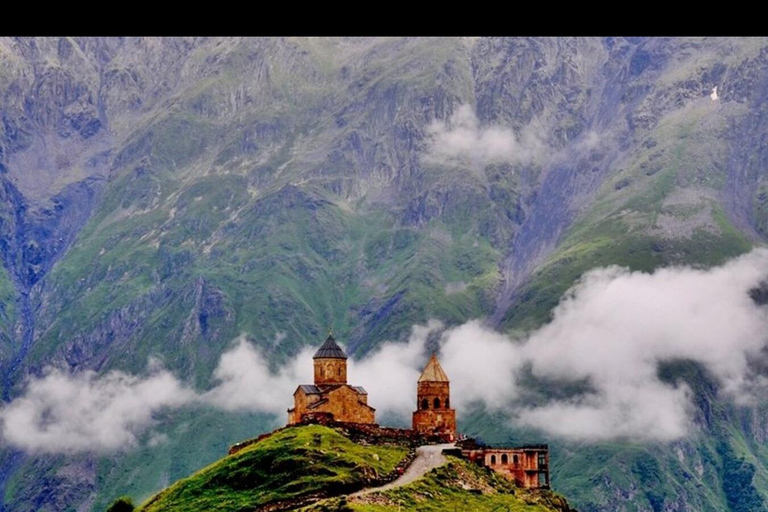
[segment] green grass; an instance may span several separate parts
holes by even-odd
[[[215,462],[225,455],[230,445],[279,426],[272,415],[262,414],[234,413],[190,407],[164,413],[159,424],[152,433],[141,439],[141,444],[136,448],[99,459],[96,473],[99,491],[93,506],[94,511],[104,510],[116,496],[130,495],[135,503],[141,503],[170,484],[190,475],[199,469]]]
[[[517,488],[511,482],[488,470],[454,457],[449,457],[449,463],[431,471],[421,479],[400,488],[369,495],[366,503],[361,503],[357,499],[335,498],[306,508],[304,512],[345,512],[349,511],[372,512],[384,512],[404,510],[421,512],[468,511],[512,511],[543,512],[557,510],[565,504],[564,500],[550,491],[530,491]]]
[[[261,505],[358,484],[390,473],[407,453],[407,448],[399,446],[365,446],[354,443],[334,430],[321,426],[306,426],[286,429],[231,456],[226,457],[189,477],[179,481],[139,508],[142,512],[167,511],[230,511],[251,510]]]
[[[9,357],[11,348],[10,343],[14,336],[13,330],[16,322],[16,293],[10,276],[5,268],[0,268],[0,357]]]

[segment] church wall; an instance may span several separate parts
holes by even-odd
[[[289,415],[288,423],[291,424],[300,422],[301,414],[307,410],[308,406],[320,399],[320,395],[313,394],[312,396],[305,393],[299,388],[294,395],[294,412]]]
[[[417,388],[417,409],[423,409],[423,404],[422,402],[425,398],[428,402],[428,408],[433,410],[435,403],[435,399],[438,399],[440,404],[440,408],[446,408],[446,401],[449,400],[450,394],[450,390],[449,383],[445,382],[419,382]]]
[[[312,410],[332,413],[336,421],[358,423],[375,423],[375,414],[372,409],[362,404],[359,399],[360,395],[350,388],[345,386],[334,390],[328,393],[329,402]]]
[[[413,413],[413,429],[420,433],[430,434],[434,433],[438,434],[445,433],[450,435],[451,439],[455,438],[456,428],[456,421],[455,410],[451,409],[432,409],[424,410],[420,409]]]
[[[315,413],[331,413],[335,421],[357,423],[375,423],[375,411],[362,403],[360,399],[366,396],[359,394],[348,386],[341,386],[322,395],[308,395],[300,390],[294,396],[295,401],[294,412],[289,418],[289,423],[297,423],[301,420],[302,415],[308,412]],[[310,405],[322,399],[327,398],[327,402],[312,409],[308,409]]]
[[[343,359],[335,359],[329,358],[327,359],[314,359],[314,381],[316,385],[337,384],[347,384],[347,362]]]

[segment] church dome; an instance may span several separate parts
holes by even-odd
[[[432,354],[419,379],[418,382],[449,382],[448,378],[437,359],[436,355]]]
[[[331,335],[330,334],[324,343],[317,351],[314,355],[312,359],[323,359],[327,358],[340,359],[347,359],[347,356]]]

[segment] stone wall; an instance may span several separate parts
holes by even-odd
[[[342,422],[361,423],[375,423],[375,410],[361,402],[359,393],[347,386],[342,386],[327,393],[328,402],[321,405],[313,409],[314,411],[331,413],[336,421]]]
[[[435,408],[436,403],[435,400],[439,400],[439,408],[450,408],[450,404],[449,400],[450,394],[450,386],[448,382],[434,382],[427,381],[423,382],[419,382],[417,386],[417,409],[423,409],[425,399],[429,409]]]
[[[321,399],[321,395],[317,394],[307,394],[299,389],[294,393],[294,408],[288,411],[288,424],[298,423],[300,421],[302,413],[308,410],[308,407]]]
[[[347,362],[343,359],[322,358],[314,360],[314,385],[341,384],[347,384]]]
[[[299,388],[294,396],[294,408],[288,411],[288,424],[299,423],[306,414],[330,414],[337,421],[355,423],[375,423],[375,409],[367,405],[367,395],[362,395],[347,385],[343,385],[320,394],[306,394]]]
[[[455,410],[451,409],[431,409],[429,410],[418,410],[413,413],[413,430],[426,434],[433,434],[446,435],[449,442],[455,440],[456,434],[456,419]]]

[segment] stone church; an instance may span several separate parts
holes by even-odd
[[[313,356],[314,368],[314,385],[299,385],[294,394],[294,407],[288,410],[288,424],[297,424],[310,417],[324,417],[339,422],[375,424],[375,409],[367,404],[368,394],[362,386],[352,386],[347,383],[347,356],[332,336],[331,334]]]

